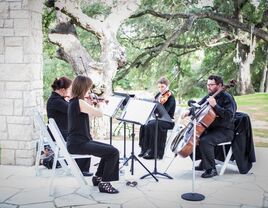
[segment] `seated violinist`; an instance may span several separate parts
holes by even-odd
[[[223,79],[218,76],[212,75],[208,77],[207,84],[208,95],[203,98],[198,104],[201,105],[207,101],[212,108],[216,114],[216,118],[209,126],[201,135],[199,139],[199,144],[196,148],[196,160],[201,159],[200,165],[196,167],[195,170],[206,171],[200,176],[204,178],[209,178],[217,175],[217,171],[215,165],[215,155],[214,151],[217,144],[230,141],[233,139],[234,131],[234,118],[236,110],[236,103],[233,97],[228,93],[221,90],[223,83]],[[189,116],[194,114],[194,106],[182,113],[182,118]],[[217,95],[214,93],[219,92]]]
[[[147,125],[141,126],[140,130],[139,141],[139,145],[141,148],[141,153],[137,156],[145,158],[146,159],[154,159],[154,153],[155,135],[155,131],[156,121],[154,120],[150,120]],[[169,90],[168,85],[169,87],[169,82],[167,78],[162,77],[157,82],[159,93],[155,96],[155,100],[160,102],[164,107],[171,118],[173,119],[176,105],[176,102],[173,93]],[[158,130],[157,151],[157,155],[158,159],[162,159],[164,154],[165,146],[167,135],[167,131],[168,129],[172,129],[174,127],[174,123],[158,120]]]

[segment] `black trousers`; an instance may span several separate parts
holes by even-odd
[[[91,158],[84,158],[82,159],[75,159],[76,162],[78,166],[82,173],[83,172],[89,172],[91,162]],[[68,134],[67,130],[60,129],[62,135],[66,143],[67,140],[67,136]],[[55,140],[48,127],[47,129],[53,141],[55,142]]]
[[[154,154],[155,136],[156,121],[154,120],[150,121],[149,121],[147,125],[141,126],[140,131],[139,144],[141,148],[142,151],[149,151],[149,154]],[[167,131],[168,129],[172,129],[174,127],[174,123],[167,122],[159,120],[158,121],[158,129],[157,148],[157,154],[162,157],[164,154],[165,147],[167,135]]]
[[[75,159],[76,162],[82,173],[83,172],[89,172],[91,162],[91,158],[85,158],[81,159]]]
[[[87,154],[102,158],[101,159],[97,171],[95,175],[101,177],[102,177],[102,181],[108,182],[109,181],[114,181],[119,180],[119,151],[114,147],[110,145],[103,143],[95,141],[88,141],[88,142],[80,144],[67,144],[67,148],[70,153],[73,154]]]
[[[233,140],[234,131],[229,129],[225,129],[217,128],[218,129],[213,129],[206,131],[202,134],[200,138],[199,145],[196,146],[196,160],[201,159],[202,165],[205,170],[215,168],[215,148],[217,144],[224,142],[228,142]]]

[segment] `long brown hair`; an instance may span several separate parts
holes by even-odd
[[[84,96],[88,90],[92,87],[93,82],[92,81],[89,77],[81,75],[78,75],[74,80],[72,84],[72,88],[71,95],[72,98],[84,99]]]

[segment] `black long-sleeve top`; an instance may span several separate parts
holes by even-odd
[[[171,118],[172,118],[173,120],[175,111],[176,105],[176,101],[174,96],[173,93],[168,97],[168,99],[163,105],[165,109],[168,113]],[[160,95],[160,93],[158,93],[155,97],[156,100]]]
[[[216,97],[215,95],[215,99],[217,103],[215,107],[213,108],[215,111],[217,115],[217,116],[210,126],[209,126],[208,130],[212,128],[217,128],[232,129],[233,131],[234,127],[234,120],[235,114],[237,107],[236,103],[234,99],[229,93],[225,92],[220,92]],[[206,102],[210,95],[206,95],[202,100],[197,103],[200,105],[201,105]],[[190,115],[193,115],[193,108],[190,108]]]
[[[47,114],[48,118],[53,118],[55,121],[65,140],[67,138],[68,128],[68,120],[67,113],[69,104],[62,96],[55,92],[52,92],[47,102],[47,107],[46,105],[47,110]]]

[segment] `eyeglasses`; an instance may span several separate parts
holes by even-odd
[[[213,86],[218,84],[207,84],[208,87]]]

